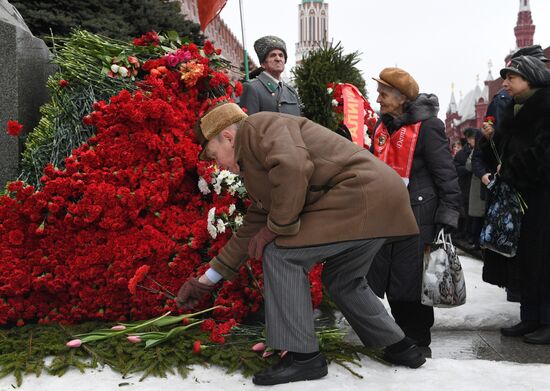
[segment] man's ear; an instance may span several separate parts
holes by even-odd
[[[232,128],[227,128],[223,130],[222,131],[221,133],[223,138],[228,141],[231,145],[232,146],[234,145],[235,137],[235,133],[230,129]]]

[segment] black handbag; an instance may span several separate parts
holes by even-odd
[[[487,249],[500,254],[506,257],[515,257],[519,241],[521,227],[521,223],[525,205],[519,193],[497,176],[493,180],[487,187],[489,189],[487,203],[487,208],[483,226],[480,236],[480,247]]]

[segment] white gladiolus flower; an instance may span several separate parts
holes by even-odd
[[[327,88],[327,92],[329,95],[333,93],[333,89],[331,88]]]
[[[208,186],[208,184],[206,180],[202,177],[199,177],[198,186],[199,189],[202,194],[206,195],[210,193],[211,192]]]
[[[229,214],[230,216],[235,212],[236,208],[235,204],[231,204],[229,207]]]
[[[207,220],[207,230],[212,238],[215,239],[217,236],[217,232],[218,234],[216,227],[214,226],[215,218],[215,214],[216,208],[214,207],[209,210]]]
[[[238,215],[238,216],[234,218],[236,219],[234,221],[237,228],[241,226],[243,223],[243,217],[240,215]]]
[[[226,229],[226,225],[225,224],[221,219],[217,219],[217,221],[216,228],[219,233],[224,233]]]
[[[233,174],[229,175],[226,179],[226,183],[229,185],[233,184],[236,180],[237,179],[236,175]]]
[[[217,235],[217,231],[215,226],[210,223],[208,223],[207,228],[208,232],[213,239],[216,239]]]
[[[213,223],[215,219],[215,217],[216,207],[213,207],[209,210],[208,215],[208,220],[206,220],[210,223]]]
[[[222,170],[218,176],[218,180],[221,182],[224,179],[230,176],[232,174],[227,170]]]
[[[216,194],[220,194],[222,189],[221,186],[221,182],[219,181],[215,181],[217,182],[213,183],[213,187]]]
[[[332,106],[338,106],[339,104],[339,102],[335,99],[334,98],[331,102]]]
[[[117,73],[118,73],[120,67],[116,64],[112,64],[110,69],[111,69],[112,72],[116,74]]]

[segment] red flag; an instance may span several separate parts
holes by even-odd
[[[228,0],[198,0],[198,11],[201,29],[204,32],[209,23],[219,14],[226,4]]]
[[[354,142],[363,147],[364,145],[364,118],[365,114],[363,101],[364,99],[359,90],[353,84],[342,84],[342,92],[344,104],[344,122],[350,131],[353,142]]]

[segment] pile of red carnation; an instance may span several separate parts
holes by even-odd
[[[9,183],[7,195],[0,197],[0,324],[23,324],[27,322],[61,322],[72,323],[90,319],[121,321],[154,317],[169,310],[176,310],[174,301],[162,294],[143,290],[136,283],[136,271],[146,265],[149,278],[139,283],[151,286],[151,279],[174,293],[185,280],[204,271],[211,256],[215,255],[231,235],[231,229],[213,239],[207,231],[207,213],[214,206],[221,210],[238,201],[238,196],[226,193],[203,195],[198,188],[197,158],[200,147],[194,143],[193,127],[198,117],[214,102],[206,98],[212,88],[226,92],[220,99],[229,99],[234,88],[225,74],[212,69],[209,58],[193,44],[182,46],[180,55],[188,63],[169,66],[165,57],[148,61],[141,67],[147,74],[134,94],[124,91],[109,101],[94,103],[93,111],[87,118],[97,129],[96,135],[66,158],[66,169],[60,171],[50,165],[45,169],[40,192],[21,182]],[[225,281],[213,301],[202,305],[226,305],[214,313],[215,319],[238,322],[262,304],[261,262],[250,261],[234,281]],[[322,300],[318,268],[313,279],[313,295],[315,304]]]

